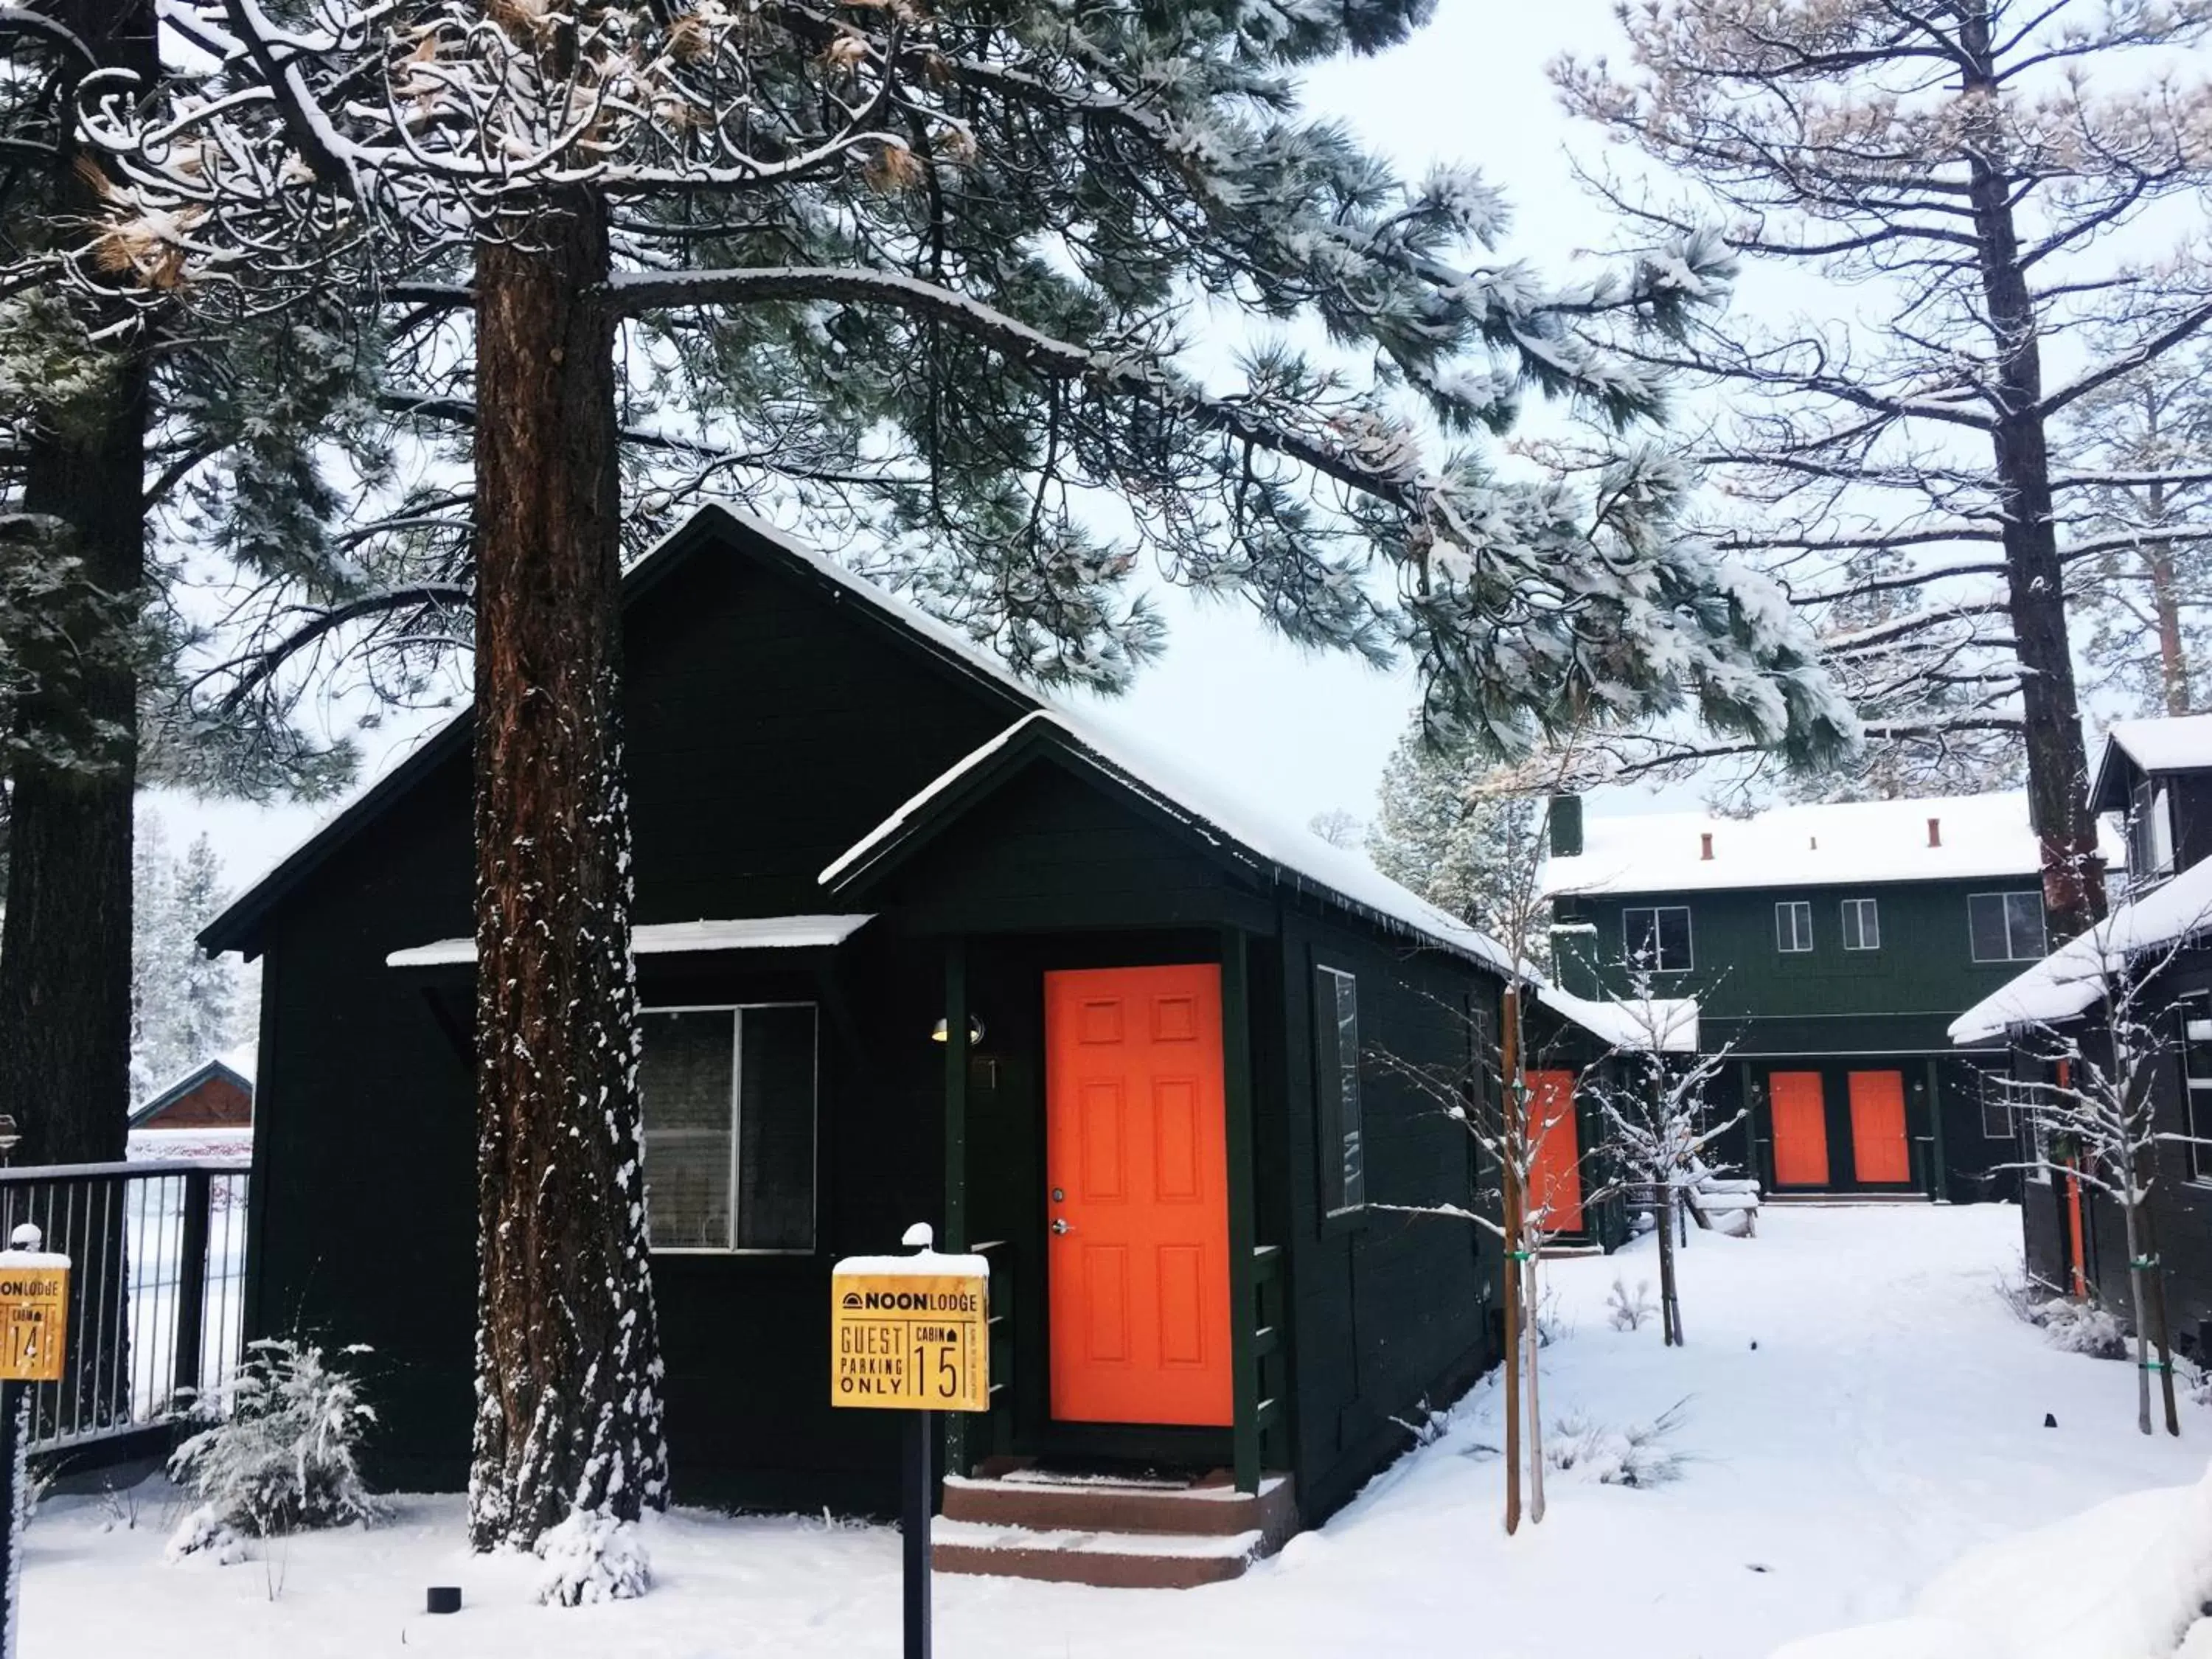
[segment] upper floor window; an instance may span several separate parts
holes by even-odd
[[[1631,967],[1668,973],[1687,971],[1693,967],[1690,911],[1686,906],[1626,908],[1623,912],[1625,957]]]
[[[1877,901],[1871,897],[1843,900],[1841,908],[1843,947],[1850,951],[1875,951],[1880,948],[1881,941]]]
[[[1316,1102],[1320,1118],[1318,1140],[1323,1212],[1333,1215],[1364,1206],[1364,1127],[1358,1064],[1359,1035],[1356,978],[1348,972],[1317,965],[1314,975]]]
[[[2165,785],[2158,785],[2151,793],[2147,831],[2147,848],[2150,869],[2156,873],[2169,873],[2173,870],[2176,854],[2175,840],[2170,792]]]
[[[2014,962],[2040,959],[2045,953],[2045,917],[2041,895],[2034,892],[1974,894],[1969,896],[1971,949],[1975,963]]]
[[[1775,907],[1776,949],[1784,953],[1810,952],[1814,948],[1811,904],[1803,901],[1777,902]]]
[[[655,1250],[808,1252],[816,1245],[817,1017],[813,1004],[797,1003],[653,1010],[644,1012],[639,1082],[643,1115],[643,1157],[649,1243]]]

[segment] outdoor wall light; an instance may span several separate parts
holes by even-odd
[[[971,1014],[968,1020],[968,1040],[971,1048],[981,1043],[985,1033],[985,1026],[980,1017]],[[941,1017],[936,1020],[932,1033],[932,1041],[940,1044],[948,1042],[948,1021]]]

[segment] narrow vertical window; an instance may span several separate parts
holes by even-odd
[[[2184,1131],[2189,1138],[2187,1150],[2192,1179],[2212,1182],[2212,1020],[2197,1012],[2183,1011]]]
[[[2170,793],[2166,786],[2159,785],[2154,790],[2151,798],[2148,831],[2151,870],[2158,873],[2171,872],[2175,864],[2175,840]]]
[[[1803,901],[1778,902],[1775,907],[1776,939],[1778,950],[1784,953],[1802,953],[1813,951],[1811,904]]]
[[[1364,1125],[1359,1082],[1359,1036],[1355,976],[1341,970],[1317,966],[1315,972],[1315,1032],[1318,1155],[1324,1212],[1334,1214],[1364,1206]]]
[[[1880,949],[1880,932],[1877,902],[1870,897],[1843,900],[1841,909],[1843,947],[1850,951],[1869,951]]]

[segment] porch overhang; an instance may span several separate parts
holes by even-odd
[[[640,925],[632,928],[632,956],[833,948],[845,942],[873,918],[873,913],[808,915]],[[386,958],[386,967],[403,969],[473,966],[477,958],[476,941],[465,938],[446,939],[392,951]]]

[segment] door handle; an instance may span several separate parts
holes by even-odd
[[[1065,1218],[1054,1218],[1052,1224],[1051,1230],[1054,1235],[1066,1235],[1072,1231],[1070,1224]]]

